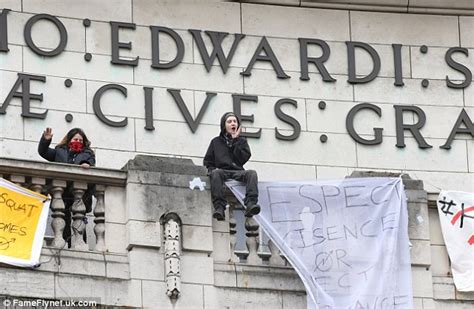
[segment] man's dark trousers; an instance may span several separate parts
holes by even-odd
[[[226,180],[233,179],[242,182],[246,184],[246,196],[244,202],[246,206],[250,201],[257,203],[258,197],[258,180],[257,173],[253,170],[233,170],[215,169],[210,172],[211,186],[211,195],[214,208],[221,207],[225,207],[227,204],[224,194],[224,190],[223,186]]]

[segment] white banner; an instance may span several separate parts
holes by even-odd
[[[349,178],[338,181],[297,182],[259,182],[259,203],[262,208],[261,212],[255,219],[280,249],[296,270],[304,283],[308,294],[308,308],[340,309],[383,308],[412,308],[411,268],[409,250],[407,204],[402,182],[400,178]],[[246,188],[240,183],[234,181],[226,184],[242,203]]]
[[[453,278],[457,290],[463,292],[474,291],[474,193],[447,191],[441,191],[437,202],[440,222],[446,247],[450,258]]]

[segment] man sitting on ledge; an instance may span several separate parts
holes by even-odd
[[[240,136],[241,129],[238,117],[233,112],[227,112],[222,116],[220,124],[220,135],[212,139],[204,159],[204,165],[207,167],[211,182],[211,195],[214,208],[213,217],[220,221],[225,220],[225,210],[227,203],[224,194],[224,182],[229,179],[233,179],[239,181],[244,182],[246,186],[246,196],[244,202],[246,207],[245,216],[250,217],[260,212],[260,206],[257,204],[258,200],[258,182],[257,173],[253,170],[244,170],[243,165],[248,161],[251,156],[251,151],[246,139]]]

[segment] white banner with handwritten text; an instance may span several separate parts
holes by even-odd
[[[387,308],[412,308],[411,268],[409,250],[407,205],[403,185],[400,178],[349,178],[336,181],[295,182],[259,182],[259,203],[262,208],[261,213],[254,218],[280,249],[296,270],[304,283],[308,294],[308,308],[328,309]],[[241,183],[233,181],[226,184],[242,203],[245,193],[245,186]]]
[[[474,193],[450,191],[441,191],[437,202],[440,222],[444,239],[450,260],[454,283],[458,291],[467,292],[474,291]]]

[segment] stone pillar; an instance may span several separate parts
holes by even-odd
[[[84,220],[86,211],[86,207],[83,202],[82,198],[87,188],[87,183],[79,182],[74,182],[73,188],[74,202],[71,207],[72,215],[72,231],[71,248],[78,250],[88,250],[88,247],[83,238],[85,227],[86,222]]]
[[[247,259],[247,263],[253,265],[258,265],[262,264],[262,259],[258,256],[259,238],[259,226],[253,217],[247,217],[245,223],[245,227],[247,231],[246,234],[247,238],[246,239],[246,245],[249,252]]]
[[[160,304],[166,307],[181,303],[185,297],[187,303],[202,303],[202,294],[193,293],[195,285],[214,285],[214,279],[213,238],[211,206],[209,183],[206,168],[199,166],[195,166],[191,160],[138,155],[123,168],[128,172],[126,191],[126,218],[127,248],[129,253],[130,277],[139,280],[154,281],[152,286],[156,287],[149,295],[149,299],[165,299],[169,304]],[[173,281],[178,276],[169,276],[177,266],[177,259],[170,259],[174,254],[169,244],[180,245],[179,270],[181,283],[174,295],[182,295],[178,298],[163,297],[168,288],[172,295],[174,288],[169,289]],[[169,227],[176,225],[170,221],[159,220],[172,213],[180,220],[180,240],[168,239],[171,234],[167,231]],[[153,306],[157,304],[144,300],[143,307]],[[190,182],[200,185],[194,187]],[[170,261],[173,265],[165,266]],[[203,182],[207,184],[204,189]]]
[[[96,236],[96,245],[95,250],[100,251],[105,251],[105,205],[104,200],[105,186],[101,185],[96,185],[96,195],[97,201],[96,205],[94,209],[94,217],[95,215],[94,221],[95,225],[94,228],[94,232]]]
[[[59,248],[63,248],[67,245],[63,237],[63,233],[65,226],[65,207],[62,195],[66,186],[66,181],[60,180],[53,180],[51,192],[53,197],[52,198],[51,208],[52,212],[52,227],[54,234],[54,238],[52,244],[53,247]]]

